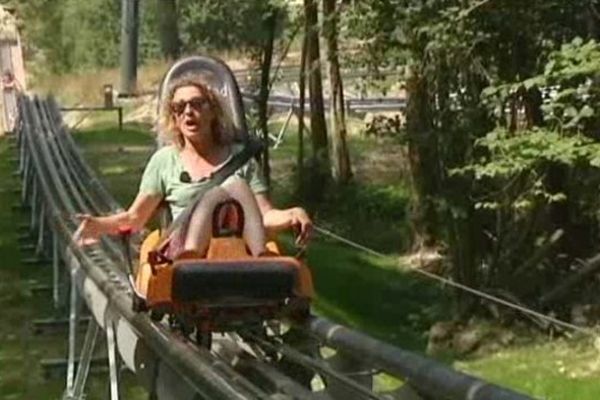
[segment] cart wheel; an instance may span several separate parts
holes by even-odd
[[[162,320],[166,314],[164,311],[161,311],[156,309],[152,309],[151,311],[150,309],[150,317],[152,321],[156,321],[157,322]]]
[[[202,332],[198,330],[196,330],[195,338],[197,343],[198,347],[203,347],[209,350],[211,349],[212,343],[212,333],[210,332]]]
[[[306,298],[295,298],[290,300],[288,304],[288,315],[290,319],[296,322],[300,323],[306,320],[310,315],[310,300]]]

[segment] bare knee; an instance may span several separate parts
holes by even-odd
[[[212,214],[217,204],[230,198],[229,194],[219,186],[208,191],[195,206],[189,217],[183,233],[184,237],[184,248],[187,250],[193,249],[203,251],[205,250],[210,239],[210,233],[212,230]]]
[[[214,208],[218,203],[226,200],[230,198],[230,194],[222,187],[214,187],[206,192],[196,206],[196,209],[201,208]]]
[[[247,182],[243,179],[237,176],[232,176],[225,181],[221,187],[228,192],[231,197],[239,200],[243,201],[249,198],[253,198],[253,194]]]

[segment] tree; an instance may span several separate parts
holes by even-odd
[[[267,33],[261,52],[260,63],[261,76],[260,79],[260,86],[258,100],[258,108],[259,128],[263,135],[263,141],[265,145],[262,157],[262,165],[267,184],[270,189],[270,181],[269,142],[268,117],[268,99],[270,91],[270,75],[275,37],[276,31],[277,17],[279,10],[274,6],[264,18],[264,23]]]
[[[298,137],[297,158],[298,184],[297,191],[301,194],[303,190],[304,174],[304,133],[305,123],[304,119],[305,113],[305,94],[307,62],[307,37],[305,34],[302,41],[301,54],[301,58],[299,76],[299,101],[297,118],[298,116]]]
[[[269,30],[264,28],[261,23],[274,7],[281,9],[280,18],[286,18],[285,7],[277,0],[235,0],[226,2],[218,0],[205,0],[200,2],[192,1],[179,2],[179,25],[184,51],[195,52],[200,49],[209,50],[233,50],[244,52],[253,51],[262,47]],[[275,36],[279,37],[282,31],[278,29]]]
[[[304,0],[305,26],[305,32],[307,43],[307,60],[309,91],[310,117],[312,152],[312,160],[310,193],[311,197],[316,200],[323,192],[325,178],[324,171],[327,167],[327,132],[325,118],[320,57],[318,13],[318,3],[314,0]]]
[[[345,183],[350,180],[352,174],[349,155],[346,140],[346,132],[345,109],[343,85],[340,70],[338,55],[338,37],[337,28],[338,12],[336,8],[335,0],[323,0],[324,35],[326,39],[327,47],[327,57],[329,66],[330,110],[329,151],[330,164],[332,177],[336,182]]]
[[[156,5],[158,18],[160,43],[163,56],[164,57],[169,60],[174,60],[178,58],[180,53],[180,43],[177,12],[177,4],[176,0],[156,0]]]
[[[415,198],[413,212],[416,245],[447,244],[449,262],[454,280],[468,285],[514,295],[526,302],[539,296],[542,286],[556,278],[565,265],[548,270],[543,264],[559,249],[572,257],[585,256],[595,245],[565,243],[566,237],[592,237],[589,201],[573,195],[574,182],[595,182],[594,174],[586,175],[577,170],[577,176],[585,181],[566,179],[574,173],[573,167],[546,159],[555,145],[564,151],[564,157],[586,151],[577,140],[556,141],[554,134],[541,134],[538,127],[544,127],[568,108],[573,115],[579,115],[583,109],[580,103],[573,109],[563,104],[552,113],[543,112],[541,89],[528,79],[538,75],[544,68],[544,60],[564,43],[577,36],[594,37],[593,24],[588,23],[594,2],[566,2],[558,0],[504,1],[502,7],[489,0],[455,1],[382,0],[377,2],[355,1],[349,16],[351,30],[346,30],[362,47],[362,51],[353,53],[353,60],[375,71],[382,66],[407,64],[409,73],[406,82],[408,97],[406,130]],[[505,87],[500,83],[509,83],[511,91],[506,91],[493,102],[483,95],[488,87]],[[516,156],[539,154],[546,157],[526,166],[507,156],[509,150]],[[508,118],[507,132],[497,130],[496,125]],[[555,142],[548,148],[539,146],[546,138]],[[573,197],[573,201],[561,202],[561,192]],[[493,155],[499,157],[488,164],[479,162]],[[555,235],[557,230],[570,231],[570,235]],[[524,154],[517,149],[528,143]],[[546,277],[536,285],[535,277]],[[491,170],[500,175],[488,176]]]

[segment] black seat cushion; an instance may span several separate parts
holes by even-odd
[[[190,301],[203,301],[222,300],[228,298],[262,300],[270,300],[283,299],[292,295],[296,273],[295,268],[287,263],[269,260],[261,261],[211,261],[203,260],[201,261],[186,262],[175,266],[172,284],[173,296],[174,300],[183,302]]]

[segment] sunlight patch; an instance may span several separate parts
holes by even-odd
[[[101,168],[101,174],[106,175],[118,175],[126,173],[129,169],[123,166],[110,166],[108,167]]]

